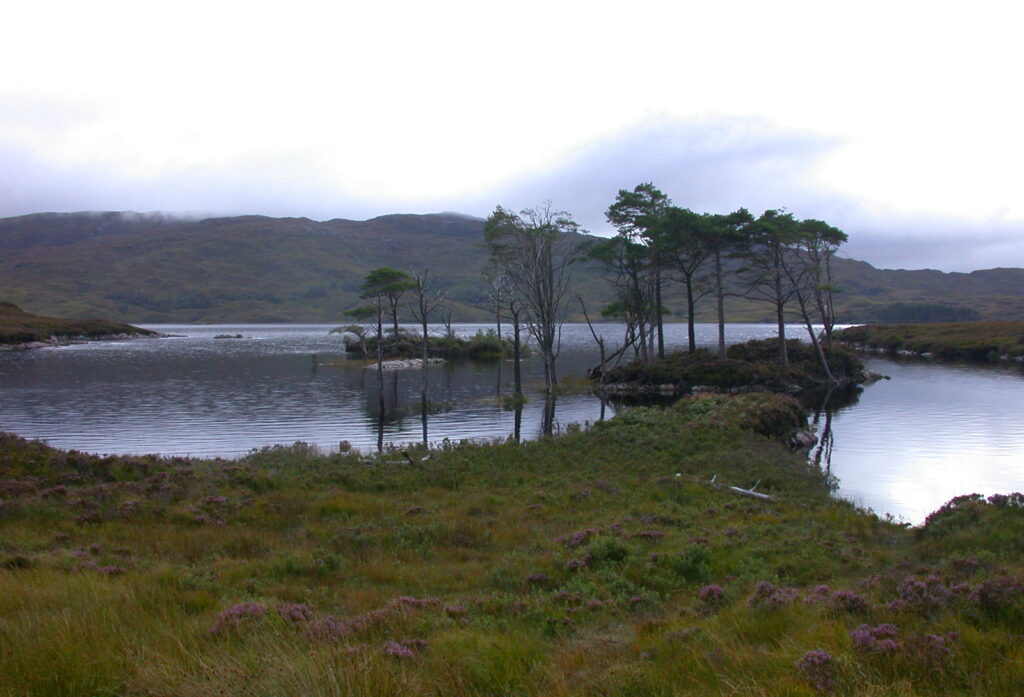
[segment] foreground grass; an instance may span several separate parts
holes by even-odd
[[[259,451],[238,462],[93,457],[0,435],[0,695],[813,695],[1017,694],[1024,681],[1023,512],[1021,497],[956,499],[919,530],[906,529],[828,498],[828,479],[765,434],[799,414],[779,395],[690,398],[667,410],[635,409],[590,429],[539,443],[451,447],[414,466],[393,453],[367,462],[357,456],[319,456],[303,445]],[[774,495],[770,502],[747,498],[705,483],[710,477]]]
[[[1024,356],[1024,321],[986,321],[982,322],[931,323],[917,324],[879,324],[851,327],[835,333],[838,339],[848,344],[892,352],[929,353],[945,359],[984,360],[1010,359]]]

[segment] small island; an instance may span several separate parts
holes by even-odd
[[[84,341],[109,340],[161,336],[159,333],[126,324],[99,319],[65,319],[42,316],[29,313],[10,302],[0,301],[0,350],[20,348],[35,348]]]
[[[867,371],[855,353],[840,345],[825,346],[823,350],[834,380],[826,380],[811,345],[795,340],[786,341],[787,357],[785,366],[779,359],[779,343],[777,339],[764,339],[728,346],[725,359],[719,359],[708,349],[674,352],[661,359],[655,359],[645,362],[638,360],[593,376],[599,379],[599,388],[611,394],[628,395],[658,394],[663,395],[685,395],[706,392],[744,393],[766,391],[796,395],[811,391],[869,383],[881,377]]]

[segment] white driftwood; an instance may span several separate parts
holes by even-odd
[[[740,495],[746,496],[762,500],[771,500],[774,496],[756,491],[756,487],[760,484],[760,480],[749,489],[745,489],[740,487],[721,484],[717,483],[717,473],[707,483],[713,486],[726,489]]]

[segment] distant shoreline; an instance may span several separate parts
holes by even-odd
[[[26,350],[93,341],[123,340],[138,338],[158,338],[164,334],[131,325],[98,319],[62,319],[27,313],[12,303],[0,301],[0,350]]]

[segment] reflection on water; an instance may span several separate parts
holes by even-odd
[[[1024,421],[1021,417],[1024,400],[1024,377],[1019,367],[976,365],[951,365],[872,358],[866,361],[868,369],[892,377],[867,387],[852,397],[843,394],[838,401],[812,412],[821,440],[810,457],[838,480],[837,494],[862,506],[919,525],[928,514],[953,497],[967,493],[1007,493],[1024,490]]]
[[[161,326],[159,330],[184,336],[174,339],[88,344],[56,349],[0,354],[0,429],[46,440],[54,446],[100,452],[143,453],[233,457],[258,447],[304,440],[332,450],[343,440],[364,451],[393,443],[471,439],[514,438],[530,439],[563,429],[569,423],[593,422],[615,412],[590,394],[563,395],[549,404],[537,390],[543,381],[542,365],[536,356],[523,362],[523,378],[527,400],[516,408],[505,399],[513,392],[510,361],[457,361],[429,368],[425,401],[420,370],[388,372],[378,386],[376,372],[345,358],[339,338],[322,325],[204,326]],[[580,373],[591,363],[590,340],[576,327],[566,327],[561,367],[564,374]],[[245,339],[214,339],[217,334],[243,334]],[[482,327],[469,325],[456,328],[464,336]],[[613,338],[619,329],[610,325],[603,329]]]
[[[808,460],[815,466],[831,476],[831,457],[834,438],[832,427],[833,416],[836,411],[852,406],[857,403],[864,388],[858,385],[851,385],[843,387],[818,390],[802,395],[800,400],[809,411],[809,423],[814,428],[818,438],[817,443],[812,449]]]
[[[513,391],[511,363],[459,361],[429,368],[426,395],[420,370],[387,373],[380,385],[375,372],[345,359],[339,339],[326,325],[155,327],[184,337],[174,339],[90,344],[56,349],[0,354],[0,430],[92,452],[238,456],[251,448],[304,441],[334,450],[342,440],[366,452],[387,444],[516,438],[527,440],[564,430],[567,424],[592,422],[612,416],[625,405],[588,394],[564,394],[548,402],[540,392],[544,369],[536,356],[523,362],[525,404],[507,400]],[[956,494],[1024,491],[1024,381],[1019,370],[981,366],[948,366],[869,359],[868,368],[893,378],[849,393],[817,395],[807,405],[821,439],[810,458],[838,479],[838,494],[867,507],[915,522]],[[564,328],[560,375],[582,375],[597,362],[597,348],[585,324]],[[728,325],[730,343],[774,335],[770,325]],[[666,325],[668,347],[685,347],[686,325]],[[610,352],[621,339],[621,325],[598,325]],[[698,343],[710,346],[716,341],[714,325],[699,325]],[[457,327],[461,335],[473,334],[482,324]],[[243,334],[244,340],[214,339],[217,334]]]

